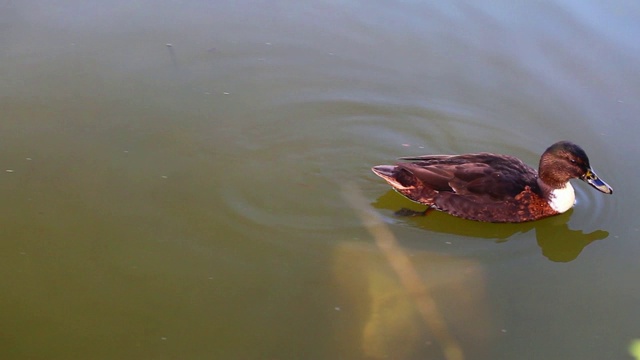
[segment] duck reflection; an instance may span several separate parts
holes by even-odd
[[[402,220],[424,229],[436,232],[489,239],[494,239],[498,242],[507,242],[509,238],[518,233],[525,233],[535,228],[537,242],[544,256],[553,262],[568,262],[576,259],[585,247],[595,241],[607,238],[609,233],[603,230],[598,230],[588,233],[578,230],[569,229],[567,222],[570,218],[572,210],[563,214],[537,221],[521,223],[505,223],[501,224],[485,223],[459,219],[437,211],[429,212],[428,216],[418,217],[398,217]],[[406,201],[399,197],[392,190],[379,197],[372,205],[375,208],[395,211],[406,205]],[[415,205],[423,210],[423,206]]]

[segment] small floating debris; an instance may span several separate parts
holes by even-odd
[[[29,157],[26,158],[27,161],[31,161],[33,159]]]
[[[170,43],[164,44],[168,47],[170,47],[174,46]]]
[[[270,42],[265,42],[265,45],[272,45],[272,43]]]
[[[337,311],[341,311],[341,309],[342,308],[338,307],[333,308]]]
[[[410,144],[404,143],[401,145],[404,147],[410,147]]]
[[[169,177],[165,175],[162,175],[161,178],[166,179]]]
[[[230,95],[230,93],[228,92],[223,92],[224,95]]]
[[[8,169],[4,171],[8,172],[6,173],[14,173],[14,170]]]

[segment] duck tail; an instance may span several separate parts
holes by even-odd
[[[382,178],[389,184],[393,187],[398,190],[402,190],[407,188],[407,185],[401,183],[398,178],[399,174],[399,170],[398,166],[390,165],[380,165],[372,167],[372,170],[375,174]]]
[[[385,179],[390,178],[388,177],[393,177],[396,167],[397,166],[389,165],[380,165],[372,167],[372,170],[375,174]]]

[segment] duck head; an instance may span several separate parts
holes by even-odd
[[[590,166],[589,159],[584,150],[574,143],[567,141],[560,141],[550,146],[543,154],[540,160],[539,169],[539,178],[546,184],[555,189],[563,188],[571,179],[576,178],[584,181],[596,189],[606,194],[612,194],[613,190],[608,184],[599,178]]]

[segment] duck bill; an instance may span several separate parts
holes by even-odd
[[[581,179],[596,189],[606,194],[612,194],[613,190],[607,183],[600,179],[592,169],[588,169],[585,175],[582,176]]]

